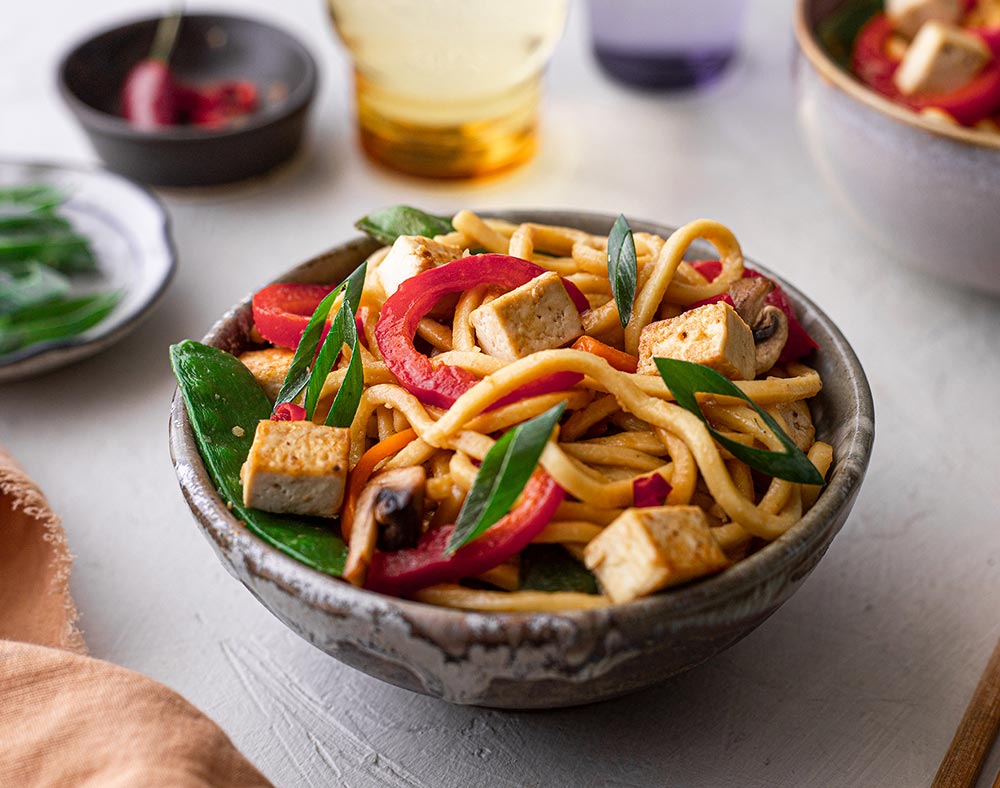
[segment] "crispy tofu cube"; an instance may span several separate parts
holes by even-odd
[[[290,367],[294,352],[284,348],[273,347],[261,350],[248,351],[239,356],[239,360],[247,367],[261,386],[271,401],[275,401]]]
[[[963,87],[974,79],[991,58],[990,50],[980,38],[957,27],[937,22],[928,22],[922,26],[914,39],[893,78],[896,85],[904,95],[927,94],[946,94]]]
[[[523,285],[473,310],[469,318],[476,331],[477,339],[487,354],[504,360],[513,361],[538,351],[559,347],[583,335],[583,326],[577,309],[567,292],[560,277],[555,272],[546,272]]]
[[[705,365],[734,380],[749,380],[755,378],[756,362],[754,341],[752,331],[731,306],[721,301],[690,310],[676,317],[646,325],[640,336],[638,373],[643,374],[658,374],[653,358],[659,357],[676,359]]]
[[[241,471],[244,505],[271,512],[323,517],[334,517],[342,504],[348,465],[350,438],[348,429],[318,425],[308,421],[277,421],[263,420],[258,423],[251,449]]]
[[[961,17],[963,9],[962,0],[886,0],[885,9],[894,29],[908,38],[914,37],[924,23],[930,21],[936,21],[951,24],[957,24]]]
[[[404,281],[433,268],[457,259],[462,256],[463,250],[455,246],[441,243],[422,236],[399,236],[387,255],[378,266],[378,277],[387,296],[392,295]]]
[[[605,593],[616,603],[627,602],[665,588],[720,571],[729,565],[729,561],[712,534],[705,514],[698,506],[664,506],[627,509],[586,546],[584,553],[585,565],[595,573]]]

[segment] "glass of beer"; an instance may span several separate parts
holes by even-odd
[[[542,73],[565,25],[568,0],[329,0],[330,12],[338,34],[353,57],[360,144],[370,157],[397,170],[426,177],[463,178],[493,173],[527,161],[535,150]]]

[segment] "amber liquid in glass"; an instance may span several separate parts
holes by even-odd
[[[363,148],[374,159],[400,171],[428,177],[462,178],[494,173],[528,160],[535,150],[542,72],[563,29],[568,0],[330,0],[331,15],[338,32],[354,59],[359,134]]]

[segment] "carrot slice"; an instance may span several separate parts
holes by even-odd
[[[638,365],[638,358],[628,353],[619,350],[589,336],[582,336],[574,342],[571,348],[591,353],[604,359],[615,369],[622,372],[635,373]]]
[[[350,473],[347,484],[347,490],[340,515],[342,536],[344,540],[349,540],[358,499],[378,463],[401,450],[418,436],[414,429],[408,429],[390,436],[376,444],[364,453],[355,467]]]

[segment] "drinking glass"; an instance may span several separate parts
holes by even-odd
[[[528,160],[535,150],[542,73],[566,22],[567,0],[329,0],[329,8],[336,31],[353,57],[358,123],[362,147],[371,158],[403,172],[432,177],[470,177],[498,171]]]
[[[596,57],[603,69],[614,78],[640,87],[658,89],[686,89],[706,84],[718,78],[732,61],[737,51],[745,9],[746,0],[589,0],[593,44]]]

